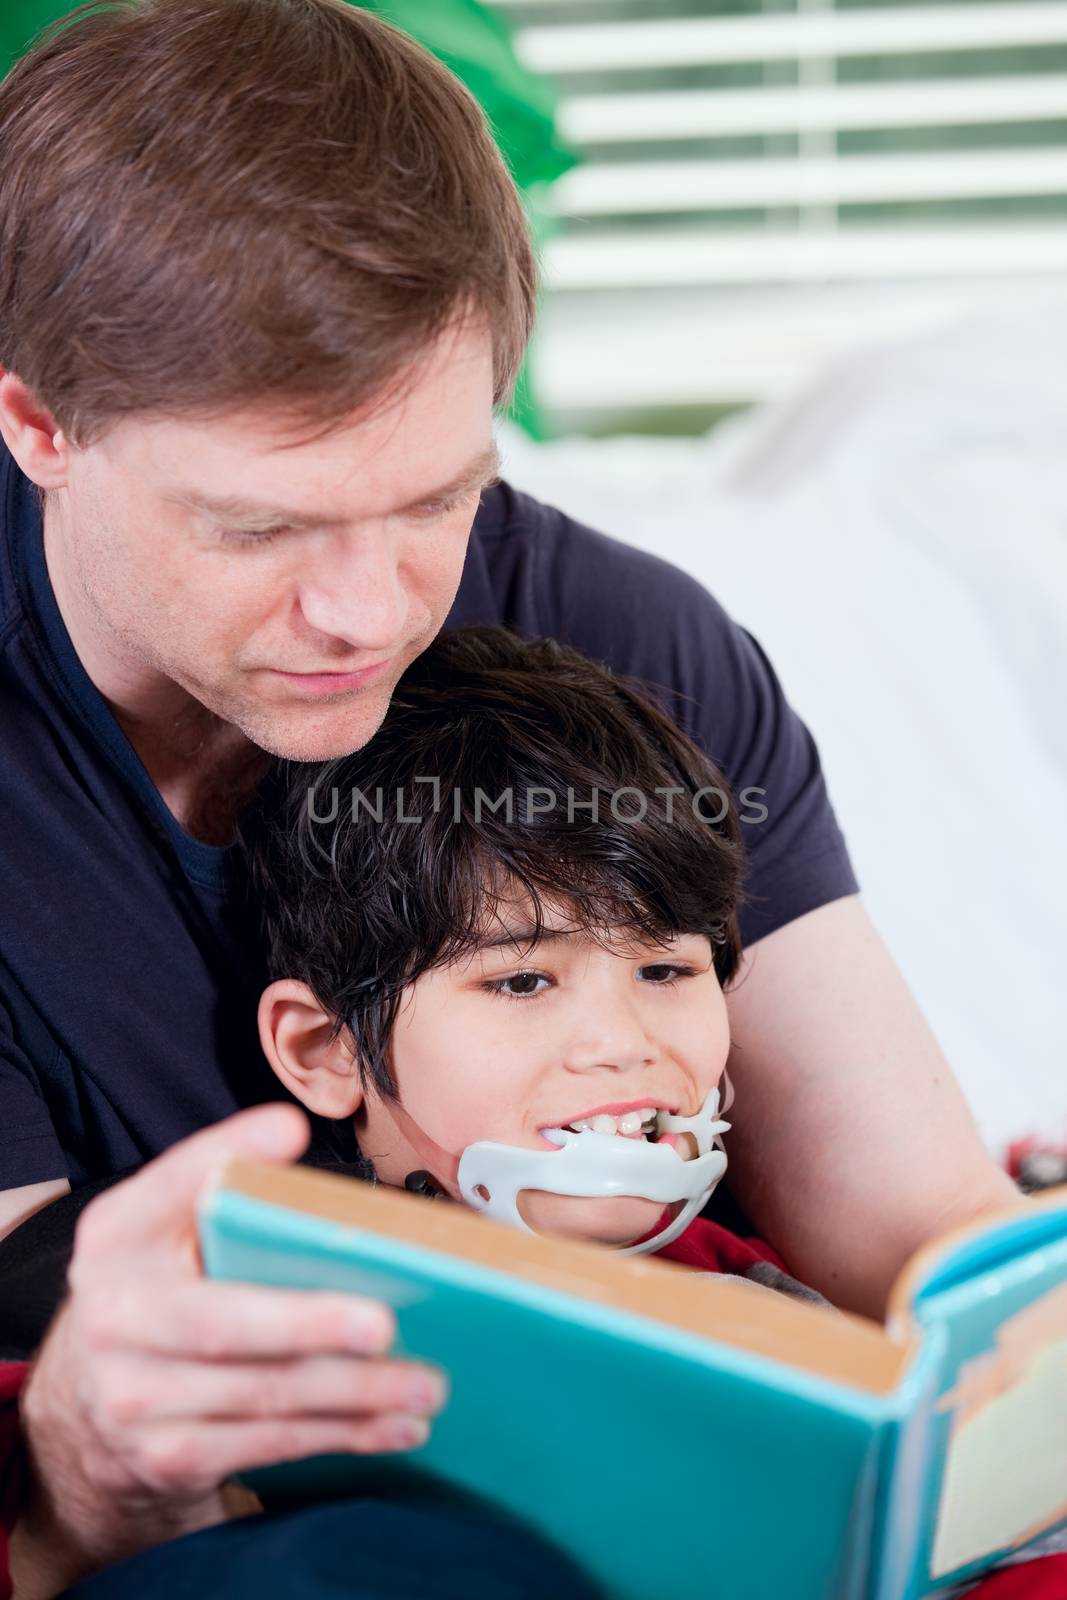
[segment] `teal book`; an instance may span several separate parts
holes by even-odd
[[[595,1245],[523,1234],[446,1202],[311,1171],[237,1162],[204,1196],[200,1218],[202,1256],[209,1276],[272,1285],[343,1290],[387,1301],[396,1311],[400,1352],[447,1369],[452,1393],[425,1446],[402,1456],[331,1456],[248,1475],[260,1494],[383,1493],[419,1499],[458,1496],[519,1520],[568,1552],[612,1600],[766,1600],[913,1600],[951,1588],[1067,1523],[1067,1188],[928,1246],[907,1267],[894,1290],[887,1327],[795,1300],[743,1279],[702,1275],[650,1256],[622,1256]]]

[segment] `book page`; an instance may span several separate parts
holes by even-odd
[[[932,1576],[939,1577],[1010,1546],[1022,1545],[1067,1516],[1067,1283],[1048,1292],[1000,1326],[994,1349],[964,1364],[955,1389],[941,1399],[939,1410],[954,1410],[933,1553]]]

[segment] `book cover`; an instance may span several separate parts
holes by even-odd
[[[620,1256],[600,1246],[522,1234],[451,1205],[304,1169],[235,1162],[202,1202],[201,1235],[206,1271],[215,1276],[297,1287],[339,1289],[388,1301],[398,1316],[399,1352],[433,1361],[450,1373],[451,1399],[423,1448],[404,1457],[333,1457],[271,1469],[253,1480],[263,1493],[374,1492],[419,1497],[462,1496],[519,1520],[564,1548],[617,1600],[689,1600],[695,1589],[729,1600],[784,1594],[798,1600],[912,1600],[970,1573],[1067,1518],[1067,1451],[1046,1427],[1033,1471],[1012,1474],[1013,1492],[1004,1497],[1005,1456],[1055,1412],[1059,1438],[1067,1442],[1067,1191],[1059,1190],[998,1222],[939,1242],[919,1255],[896,1285],[888,1327],[796,1301],[740,1279],[705,1277],[651,1256]]]

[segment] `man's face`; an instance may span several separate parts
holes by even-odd
[[[441,629],[457,590],[480,489],[496,475],[492,433],[492,352],[488,332],[467,323],[449,331],[428,353],[407,393],[379,415],[346,423],[320,438],[295,443],[292,419],[250,411],[215,421],[133,419],[117,424],[98,444],[72,454],[69,479],[46,514],[46,545],[61,605],[74,607],[89,638],[83,654],[96,681],[130,688],[134,702],[175,685],[269,752],[312,761],[350,752],[366,743],[381,723],[398,677]]]
[[[487,1140],[548,1152],[555,1148],[542,1131],[588,1119],[608,1106],[616,1112],[616,1137],[643,1137],[630,1125],[618,1130],[618,1113],[652,1107],[693,1115],[722,1076],[729,1048],[727,1011],[707,938],[680,934],[667,947],[643,942],[600,944],[569,929],[561,907],[539,945],[490,945],[461,962],[433,969],[411,985],[393,1031],[390,1057],[405,1117],[398,1121],[389,1102],[371,1089],[355,1120],[358,1142],[384,1182],[401,1185],[409,1171],[435,1167],[408,1120],[445,1152],[455,1156],[474,1141]],[[661,1203],[633,1197],[579,1198],[530,1190],[519,1197],[519,1210],[532,1228],[622,1246],[652,1230],[664,1209]],[[665,1136],[686,1160],[697,1154],[691,1134]]]

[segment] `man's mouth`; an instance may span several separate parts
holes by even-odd
[[[299,692],[320,695],[338,694],[359,688],[382,676],[394,658],[390,658],[350,672],[291,672],[279,669],[272,669],[274,676],[283,679],[289,687]]]

